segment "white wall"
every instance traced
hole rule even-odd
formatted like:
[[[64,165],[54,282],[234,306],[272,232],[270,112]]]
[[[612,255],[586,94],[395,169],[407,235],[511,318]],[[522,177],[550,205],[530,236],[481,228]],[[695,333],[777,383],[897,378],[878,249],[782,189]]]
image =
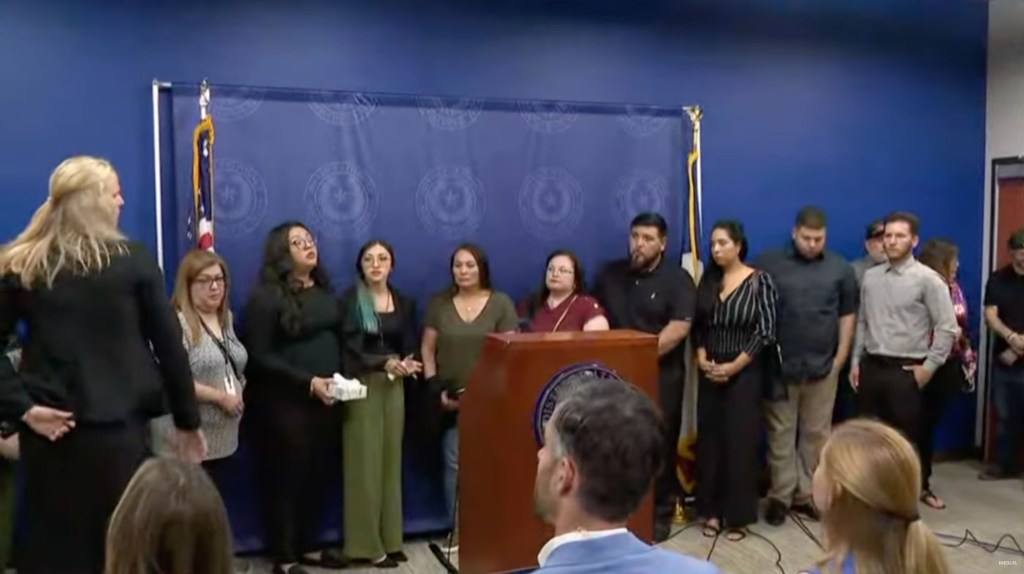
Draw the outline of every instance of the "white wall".
[[[1024,0],[993,0],[989,6],[988,68],[987,89],[987,158],[1024,155]]]
[[[992,231],[991,159],[1019,156],[1024,156],[1024,0],[990,0],[989,11],[986,129],[985,202],[985,220],[983,244],[983,271],[982,282],[986,280],[991,269],[990,239]],[[980,352],[982,364],[980,376],[979,395],[984,396],[986,344],[983,336]],[[976,443],[980,445],[984,430],[983,401],[979,401],[976,434]],[[982,306],[979,301],[976,306],[980,318]]]

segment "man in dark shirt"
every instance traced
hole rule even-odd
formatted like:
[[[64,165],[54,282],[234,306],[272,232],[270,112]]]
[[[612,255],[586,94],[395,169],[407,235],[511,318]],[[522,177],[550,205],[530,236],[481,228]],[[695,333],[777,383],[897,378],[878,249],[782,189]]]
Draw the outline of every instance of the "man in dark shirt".
[[[636,216],[631,223],[629,258],[609,263],[601,272],[596,283],[595,295],[605,309],[611,329],[632,329],[658,335],[659,369],[659,398],[668,431],[665,466],[655,486],[656,515],[655,538],[660,541],[668,537],[670,521],[681,489],[675,471],[675,455],[681,425],[686,346],[682,343],[689,333],[695,305],[696,288],[692,277],[680,267],[673,266],[664,256],[667,238],[667,223],[659,213],[643,213]]]
[[[1024,432],[1024,354],[1024,228],[1015,231],[1008,242],[1012,258],[1011,263],[993,273],[986,286],[984,301],[986,323],[994,335],[993,361],[991,374],[992,396],[997,418],[996,427],[997,460],[995,464],[980,474],[979,478],[983,480],[996,480],[1019,476],[1021,470],[1019,454],[1020,441]]]
[[[787,398],[766,403],[771,484],[765,521],[777,526],[784,521],[789,508],[817,519],[817,513],[811,500],[811,481],[822,448],[829,434],[840,372],[849,355],[855,330],[858,290],[854,269],[841,257],[826,249],[826,216],[819,208],[806,207],[798,213],[790,245],[761,255],[755,266],[771,274],[779,294],[777,305],[777,337],[782,356],[782,375],[788,390]]]

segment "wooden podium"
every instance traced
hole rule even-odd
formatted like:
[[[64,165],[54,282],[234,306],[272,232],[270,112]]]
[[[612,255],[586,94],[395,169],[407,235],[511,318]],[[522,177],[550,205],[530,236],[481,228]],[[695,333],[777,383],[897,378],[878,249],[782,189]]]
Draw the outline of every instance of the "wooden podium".
[[[637,386],[657,401],[657,336],[633,331],[618,330],[601,332],[490,334],[462,401],[459,419],[460,460],[458,489],[459,549],[459,571],[464,574],[486,574],[535,569],[539,551],[554,531],[535,515],[533,497],[538,448],[537,428],[548,419],[559,389],[586,370],[601,376],[616,376]],[[650,492],[629,523],[630,531],[650,543],[653,527],[653,496]]]

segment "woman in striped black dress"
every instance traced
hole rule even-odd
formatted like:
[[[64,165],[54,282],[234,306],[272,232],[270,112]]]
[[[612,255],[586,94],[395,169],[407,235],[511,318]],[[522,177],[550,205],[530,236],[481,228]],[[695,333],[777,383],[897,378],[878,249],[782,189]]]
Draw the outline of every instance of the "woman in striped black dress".
[[[693,333],[699,370],[697,467],[698,477],[698,511],[705,521],[704,536],[716,537],[724,525],[727,539],[737,542],[746,536],[746,526],[757,521],[757,502],[758,448],[760,433],[760,407],[763,386],[762,351],[774,343],[776,289],[769,275],[755,270],[744,263],[748,248],[742,225],[737,222],[725,221],[714,224],[711,237],[712,259],[699,285]]]

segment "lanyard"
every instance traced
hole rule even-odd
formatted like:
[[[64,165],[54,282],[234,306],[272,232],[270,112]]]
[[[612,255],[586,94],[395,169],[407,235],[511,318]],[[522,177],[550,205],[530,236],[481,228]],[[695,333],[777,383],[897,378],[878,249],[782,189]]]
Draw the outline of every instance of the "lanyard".
[[[224,341],[218,339],[213,333],[204,320],[200,318],[200,322],[207,333],[221,352],[225,360],[226,365],[230,367],[230,369],[234,376],[235,380],[242,380],[230,352],[226,345],[226,336]]]
[[[566,307],[563,311],[560,317],[554,327],[553,327],[551,332],[556,332],[561,324],[565,318],[569,310],[575,301],[578,295],[574,295]]]

